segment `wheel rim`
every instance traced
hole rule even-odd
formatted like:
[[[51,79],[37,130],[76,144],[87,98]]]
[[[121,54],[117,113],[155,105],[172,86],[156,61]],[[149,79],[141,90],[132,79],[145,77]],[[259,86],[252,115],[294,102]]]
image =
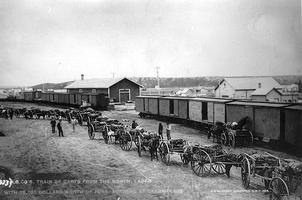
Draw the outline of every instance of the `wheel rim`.
[[[243,160],[243,162],[241,168],[241,174],[242,184],[245,189],[248,189],[250,181],[250,164],[249,160],[245,157]]]
[[[142,146],[141,142],[141,138],[139,137],[138,137],[138,149],[137,147],[138,151],[138,154],[140,158],[141,156],[141,147],[142,149],[141,144]]]
[[[210,157],[205,151],[202,150],[196,154],[193,155],[193,158],[191,163],[191,167],[194,173],[199,176],[202,177],[208,176],[210,174],[212,166],[211,158]]]
[[[223,132],[221,136],[221,143],[222,145],[226,145],[226,136],[224,132]]]
[[[131,149],[132,145],[132,139],[131,135],[127,132],[123,133],[122,134],[120,137],[120,147],[123,149],[121,150],[128,151]]]
[[[214,171],[218,174],[225,174],[226,172],[225,165],[222,163],[214,163],[212,166],[213,171]]]
[[[108,144],[108,138],[109,140],[107,129],[105,126],[104,128],[102,136],[103,134],[103,138],[106,144]]]
[[[252,146],[253,144],[254,138],[253,137],[253,133],[252,135],[251,131],[249,131],[250,135],[250,144],[248,145]]]
[[[88,134],[90,139],[92,140],[94,138],[93,135],[93,130],[91,126],[88,126]]]
[[[162,162],[163,162],[167,165],[171,164],[170,163],[170,158],[168,145],[164,142],[163,141],[160,145],[159,151]]]
[[[279,178],[273,178],[269,185],[270,197],[272,199],[288,199],[289,195],[289,190],[287,186],[287,185],[284,180],[278,177]]]

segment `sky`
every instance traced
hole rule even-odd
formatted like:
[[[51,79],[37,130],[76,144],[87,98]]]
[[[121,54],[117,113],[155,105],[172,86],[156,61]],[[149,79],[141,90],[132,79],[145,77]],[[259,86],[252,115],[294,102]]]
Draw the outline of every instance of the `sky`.
[[[22,86],[50,82],[54,83],[80,79],[80,74],[84,74],[86,79],[92,78],[113,77],[113,72],[115,77],[156,77],[156,66],[160,67],[159,72],[160,77],[234,76],[279,75],[302,75],[302,67],[301,0],[152,0],[0,0],[0,85],[15,85]]]

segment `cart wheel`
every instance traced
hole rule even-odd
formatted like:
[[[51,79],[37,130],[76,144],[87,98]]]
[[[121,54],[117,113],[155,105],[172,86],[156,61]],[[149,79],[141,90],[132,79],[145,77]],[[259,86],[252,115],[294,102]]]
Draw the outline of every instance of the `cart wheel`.
[[[229,135],[229,145],[234,148],[235,148],[236,144],[235,135],[231,132]]]
[[[80,118],[79,123],[81,127],[83,124],[83,118],[81,114],[79,114],[79,120]]]
[[[95,134],[93,130],[93,126],[91,125],[89,125],[88,128],[88,135],[91,140],[93,140],[95,136]]]
[[[120,137],[120,146],[122,149],[122,150],[126,151],[130,151],[130,150],[132,146],[132,137],[128,132],[124,132]]]
[[[211,128],[208,132],[207,137],[208,135],[208,139],[210,139],[212,134],[211,132]]]
[[[241,168],[241,176],[242,184],[245,189],[248,189],[250,182],[250,174],[251,170],[250,168],[250,164],[249,160],[245,157],[243,160]]]
[[[212,166],[212,163],[211,158],[208,153],[202,150],[196,154],[193,155],[193,158],[191,163],[191,167],[194,173],[199,176],[202,177],[208,176],[210,174]]]
[[[222,131],[220,142],[222,145],[227,145],[227,141],[226,134],[223,132]]]
[[[163,162],[167,165],[170,165],[170,154],[168,146],[166,142],[161,142],[161,144],[159,146],[159,152],[162,162]]]
[[[102,133],[103,138],[106,144],[108,144],[109,138],[108,133],[106,127],[104,127],[104,129]]]
[[[269,185],[270,197],[270,199],[276,200],[285,199],[289,199],[289,190],[287,185],[284,180],[278,177],[272,179]]]
[[[225,174],[226,172],[225,165],[222,163],[213,163],[212,168],[217,174]]]
[[[249,146],[252,146],[254,141],[254,138],[252,133],[250,132],[252,131],[249,131],[250,137],[250,141]]]
[[[139,157],[141,157],[142,145],[141,139],[142,138],[138,137],[138,145],[137,149]]]

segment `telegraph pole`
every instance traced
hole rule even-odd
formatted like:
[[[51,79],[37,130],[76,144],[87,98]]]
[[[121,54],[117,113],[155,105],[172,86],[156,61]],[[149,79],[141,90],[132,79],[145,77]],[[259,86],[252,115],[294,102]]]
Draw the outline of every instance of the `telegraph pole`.
[[[114,80],[115,75],[114,71],[113,73],[111,73]]]
[[[157,78],[157,85],[158,93],[160,96],[160,86],[159,75],[159,71],[160,67],[156,66]]]
[[[159,89],[160,87],[159,74],[159,69],[161,68],[157,66],[156,68],[157,74],[157,85]]]

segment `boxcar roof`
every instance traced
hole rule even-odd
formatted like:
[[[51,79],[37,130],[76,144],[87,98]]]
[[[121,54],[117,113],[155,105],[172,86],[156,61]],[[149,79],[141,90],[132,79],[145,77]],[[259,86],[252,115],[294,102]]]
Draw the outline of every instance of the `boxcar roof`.
[[[287,107],[287,109],[298,110],[302,110],[302,105],[293,105],[295,106],[291,106]]]
[[[204,98],[200,97],[202,98],[192,98],[189,100],[196,101],[200,101],[215,102],[224,103],[234,101],[230,99],[213,98]]]
[[[136,96],[136,98],[159,98],[161,96],[153,96],[149,95],[151,96],[146,95],[144,96]]]
[[[250,102],[237,101],[233,101],[235,102],[230,102],[226,104],[231,105],[244,105],[255,106],[270,107],[285,107],[291,104],[279,103],[263,102],[254,102],[248,101]]]

